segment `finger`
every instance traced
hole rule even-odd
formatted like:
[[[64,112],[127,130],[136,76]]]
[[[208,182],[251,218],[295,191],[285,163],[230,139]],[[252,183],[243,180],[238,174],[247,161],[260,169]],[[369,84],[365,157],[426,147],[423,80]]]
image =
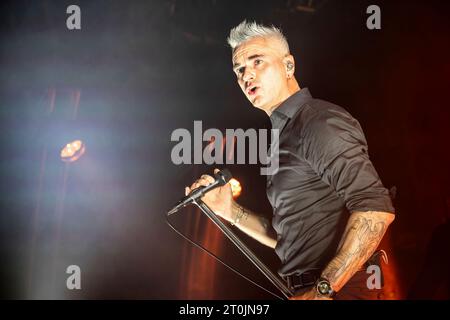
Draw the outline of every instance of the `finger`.
[[[185,187],[185,195],[187,196],[190,192],[190,188],[189,187]]]
[[[206,180],[209,184],[214,182],[215,180],[214,178],[208,175],[202,175],[201,178],[202,180]]]
[[[197,182],[200,186],[206,186],[210,184],[211,182],[202,176],[202,178],[198,179]],[[213,181],[214,183],[214,178]]]
[[[214,169],[214,174],[218,173],[220,170],[217,168]]]
[[[192,184],[191,189],[195,189],[201,186],[207,186],[209,184],[206,180],[200,179],[198,180]]]

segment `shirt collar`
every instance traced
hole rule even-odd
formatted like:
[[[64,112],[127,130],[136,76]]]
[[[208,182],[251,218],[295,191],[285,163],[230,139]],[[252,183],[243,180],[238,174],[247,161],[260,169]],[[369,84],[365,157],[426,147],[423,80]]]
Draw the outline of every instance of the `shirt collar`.
[[[303,88],[292,95],[287,99],[283,102],[273,111],[270,117],[273,129],[278,129],[281,131],[288,120],[292,118],[299,109],[307,102],[312,99],[312,97],[308,89],[309,88]]]

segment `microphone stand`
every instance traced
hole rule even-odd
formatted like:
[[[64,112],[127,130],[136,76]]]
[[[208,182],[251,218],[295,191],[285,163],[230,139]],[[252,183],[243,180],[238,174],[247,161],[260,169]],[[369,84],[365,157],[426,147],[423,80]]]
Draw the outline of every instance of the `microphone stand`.
[[[280,278],[273,273],[263,262],[259,260],[255,254],[239,239],[229,227],[222,222],[219,218],[202,200],[199,199],[192,202],[197,205],[206,216],[212,220],[212,221],[225,235],[264,275],[272,284],[278,288],[287,299],[293,296],[293,293]]]

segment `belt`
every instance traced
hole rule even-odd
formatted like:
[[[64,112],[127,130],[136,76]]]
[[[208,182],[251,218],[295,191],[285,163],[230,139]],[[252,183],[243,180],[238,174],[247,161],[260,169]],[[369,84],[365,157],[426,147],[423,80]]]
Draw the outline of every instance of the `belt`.
[[[298,289],[314,285],[320,277],[321,273],[319,270],[311,270],[303,272],[302,274],[293,274],[285,277],[286,279],[288,288],[295,290]],[[376,265],[381,266],[381,258],[386,264],[388,263],[387,256],[386,252],[383,250],[379,250],[374,253],[365,263],[359,271],[366,271],[370,265]]]
[[[320,277],[321,273],[319,270],[310,270],[312,271],[307,271],[301,274],[296,274],[290,275],[286,277],[287,283],[288,288],[292,289],[296,289],[303,288],[305,287],[314,285],[319,277]]]

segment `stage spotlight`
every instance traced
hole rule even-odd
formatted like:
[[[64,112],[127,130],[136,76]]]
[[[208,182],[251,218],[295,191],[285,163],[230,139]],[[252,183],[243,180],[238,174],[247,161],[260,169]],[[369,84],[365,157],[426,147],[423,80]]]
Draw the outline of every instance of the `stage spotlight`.
[[[233,178],[228,182],[230,183],[232,192],[233,198],[238,198],[241,193],[242,189],[241,185],[239,181]]]
[[[61,152],[60,151],[61,160],[65,162],[73,162],[79,159],[85,152],[85,144],[80,140],[75,140],[65,145]]]

